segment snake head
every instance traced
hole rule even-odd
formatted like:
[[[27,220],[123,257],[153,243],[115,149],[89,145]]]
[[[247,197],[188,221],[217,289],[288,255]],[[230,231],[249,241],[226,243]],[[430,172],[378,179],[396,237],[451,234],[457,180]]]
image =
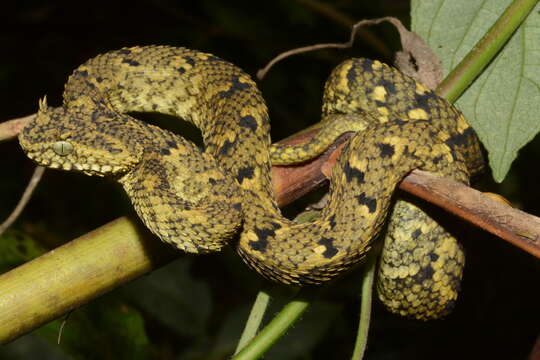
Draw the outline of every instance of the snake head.
[[[117,118],[124,115],[105,110],[94,104],[89,105],[79,104],[67,107],[48,107],[45,98],[39,101],[39,110],[35,117],[23,129],[19,135],[19,142],[28,157],[40,165],[57,169],[79,171],[89,175],[103,176],[124,174],[139,162],[143,151],[142,144],[134,140],[135,137],[130,135],[130,129],[118,129],[124,123]]]

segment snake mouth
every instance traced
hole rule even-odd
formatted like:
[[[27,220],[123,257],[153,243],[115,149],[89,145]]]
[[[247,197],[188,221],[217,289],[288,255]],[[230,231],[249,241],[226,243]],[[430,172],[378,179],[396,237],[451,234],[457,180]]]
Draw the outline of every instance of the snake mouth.
[[[106,165],[102,165],[95,163],[88,162],[80,163],[71,161],[65,157],[57,156],[46,156],[46,154],[35,152],[28,152],[27,156],[39,165],[55,169],[67,171],[77,171],[82,172],[88,175],[101,176],[111,175],[121,173],[124,168],[120,166]]]

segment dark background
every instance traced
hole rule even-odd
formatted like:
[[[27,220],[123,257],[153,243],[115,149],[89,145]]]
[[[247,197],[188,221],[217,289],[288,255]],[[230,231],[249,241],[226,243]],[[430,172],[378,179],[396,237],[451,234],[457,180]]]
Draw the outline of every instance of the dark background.
[[[280,52],[315,43],[347,41],[349,34],[349,25],[357,20],[385,16],[396,16],[409,26],[409,5],[407,1],[359,1],[317,2],[309,0],[261,2],[237,1],[207,1],[191,2],[157,0],[128,3],[116,2],[19,1],[16,6],[0,5],[0,50],[0,122],[37,111],[37,99],[46,94],[51,105],[60,104],[63,85],[71,71],[84,61],[100,53],[125,46],[159,44],[190,47],[215,54],[236,64],[252,75]],[[454,313],[445,320],[423,323],[403,319],[389,314],[376,302],[366,359],[525,358],[538,334],[540,293],[538,284],[539,264],[533,257],[482,231],[468,228],[469,237],[464,242],[468,255],[462,295]],[[344,59],[353,56],[367,56],[390,63],[399,47],[399,36],[388,24],[367,28],[368,35],[358,38],[353,49],[320,51],[289,58],[275,66],[260,85],[271,112],[273,140],[278,140],[316,122],[319,116],[323,84],[331,69]],[[12,230],[35,239],[44,249],[51,249],[132,210],[119,186],[109,181],[73,174],[47,171],[30,204]],[[359,272],[354,272],[319,296],[320,306],[312,308],[305,320],[319,325],[298,358],[308,359],[350,358],[354,341],[358,312]],[[191,258],[186,271],[198,281],[208,284],[213,303],[204,326],[206,348],[213,358],[226,358],[211,350],[228,311],[249,306],[259,286],[267,285],[255,275],[245,275],[245,268],[231,251],[224,254]],[[480,188],[501,193],[525,211],[538,215],[539,175],[535,167],[540,150],[537,140],[522,151],[506,181],[500,185],[489,182],[489,173],[480,184]],[[16,141],[1,143],[0,220],[8,216],[30,178],[34,166],[21,152]],[[194,357],[184,355],[194,341],[189,335],[180,336],[135,303],[134,310],[141,313],[149,343],[146,356],[151,358],[207,358],[203,352]],[[67,350],[74,357],[95,358],[90,352]],[[19,352],[0,351],[0,356],[22,358]],[[120,293],[114,301],[130,304],[130,297]],[[131,358],[120,350],[102,349],[119,357]],[[98,326],[88,332],[102,331]],[[240,334],[232,333],[233,340]]]

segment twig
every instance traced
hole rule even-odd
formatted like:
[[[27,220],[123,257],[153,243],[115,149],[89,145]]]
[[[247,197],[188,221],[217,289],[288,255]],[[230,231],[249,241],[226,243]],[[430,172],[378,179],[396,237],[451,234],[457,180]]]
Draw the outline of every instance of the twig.
[[[40,180],[46,168],[39,166],[37,166],[22,196],[14,210],[2,224],[0,224],[0,235],[8,228],[12,225],[21,213],[28,202],[33,192]]]
[[[298,54],[322,49],[329,48],[336,48],[340,49],[352,47],[357,33],[362,26],[369,25],[377,24],[384,21],[390,21],[391,17],[382,17],[384,18],[362,20],[353,25],[351,30],[350,37],[348,41],[344,43],[333,43],[319,44],[308,46],[298,48],[283,52],[271,60],[264,68],[260,69],[257,73],[257,79],[262,80],[273,65],[287,57]]]
[[[22,129],[26,124],[29,121],[36,115],[34,114],[27,116],[10,120],[0,123],[0,141],[7,140],[11,139],[17,136]]]
[[[73,310],[69,312],[68,312],[62,321],[61,325],[58,332],[57,340],[57,344],[60,345],[61,339],[63,332],[63,330],[69,318],[73,311]]]

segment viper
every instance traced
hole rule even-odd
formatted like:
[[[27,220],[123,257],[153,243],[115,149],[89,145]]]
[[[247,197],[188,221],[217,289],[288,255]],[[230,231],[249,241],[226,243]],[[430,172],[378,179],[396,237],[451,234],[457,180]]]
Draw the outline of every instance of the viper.
[[[57,169],[79,171],[89,175],[110,176],[123,186],[143,223],[162,240],[190,254],[218,251],[239,233],[235,248],[246,263],[267,278],[290,285],[318,284],[328,281],[348,270],[364,258],[382,229],[392,204],[395,187],[412,169],[421,169],[465,183],[482,167],[481,153],[475,133],[458,110],[421,84],[385,64],[367,59],[349,59],[335,68],[325,85],[320,133],[309,142],[298,145],[271,145],[267,107],[254,81],[236,66],[215,56],[190,49],[161,46],[123,48],[95,57],[76,69],[67,82],[61,107],[49,107],[44,99],[40,100],[38,114],[19,134],[20,145],[29,157],[41,165]],[[456,239],[419,208],[399,200],[388,223],[380,265],[378,286],[379,296],[391,311],[421,319],[435,318],[447,314],[456,299],[464,263],[463,252]],[[284,165],[302,162],[317,156],[343,132],[358,131],[342,152],[332,172],[329,189],[329,200],[319,219],[299,224],[282,217],[273,194],[270,171],[272,163]],[[173,115],[193,123],[202,132],[204,151],[176,134],[133,118],[130,112],[157,112]]]

